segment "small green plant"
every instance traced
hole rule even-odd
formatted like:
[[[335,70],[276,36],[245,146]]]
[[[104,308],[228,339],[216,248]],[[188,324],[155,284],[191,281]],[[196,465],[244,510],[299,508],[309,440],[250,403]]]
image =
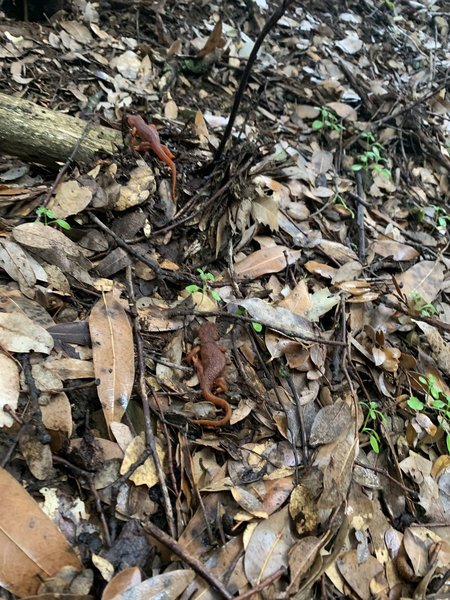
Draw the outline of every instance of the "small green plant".
[[[435,413],[440,427],[446,435],[446,444],[448,452],[450,453],[450,395],[446,395],[437,383],[436,377],[432,374],[428,374],[426,377],[422,376],[419,377],[419,382],[425,386],[425,401],[420,400],[417,396],[410,396],[407,401],[407,405],[413,410],[420,413],[426,411]]]
[[[389,0],[383,0],[384,5],[389,9],[392,10],[395,8],[395,3],[393,1]]]
[[[368,145],[367,149],[356,157],[356,161],[352,166],[352,170],[355,171],[365,170],[374,173],[381,174],[387,178],[391,178],[391,171],[384,165],[389,161],[380,154],[385,149],[381,143],[377,142],[374,136],[371,132],[366,132],[361,135],[365,140]]]
[[[261,323],[252,321],[251,324],[252,327],[256,333],[261,333],[263,329],[263,325]],[[237,317],[238,316],[247,316],[247,312],[244,308],[240,307],[239,307],[236,312]]]
[[[355,214],[353,210],[348,206],[343,197],[343,196],[337,193],[335,196],[334,200],[335,204],[341,204],[345,209],[349,211],[350,214],[352,219],[355,219]]]
[[[315,108],[320,111],[320,117],[312,122],[312,127],[315,131],[324,128],[328,128],[334,131],[340,132],[344,129],[343,124],[339,123],[338,119],[335,114],[325,107],[323,106],[316,106]]]
[[[35,211],[39,218],[43,217],[44,224],[50,226],[55,224],[61,228],[70,231],[71,227],[68,222],[63,219],[57,218],[55,214],[52,210],[47,208],[43,206],[39,206]]]
[[[387,419],[386,415],[381,411],[377,407],[377,403],[373,401],[368,402],[370,403],[362,402],[361,401],[361,405],[367,409],[367,414],[364,421],[361,431],[369,436],[369,441],[372,449],[377,455],[380,450],[380,437],[378,433],[374,428],[369,426],[369,423],[373,423],[374,426],[378,420],[384,423]]]
[[[435,219],[437,223],[438,229],[440,233],[445,234],[447,230],[447,226],[450,221],[450,217],[447,212],[443,208],[436,205],[431,205],[431,208],[434,209],[434,213]]]
[[[431,303],[427,303],[425,299],[417,292],[412,292],[410,296],[413,303],[412,308],[420,313],[422,316],[427,317],[438,314],[438,311],[435,306]]]
[[[222,299],[218,292],[211,288],[210,284],[215,282],[215,277],[211,272],[207,272],[200,268],[195,269],[199,274],[200,279],[202,283],[201,287],[196,284],[193,284],[186,286],[185,290],[190,293],[193,293],[201,291],[204,295],[209,294],[212,298],[218,302],[220,302]]]

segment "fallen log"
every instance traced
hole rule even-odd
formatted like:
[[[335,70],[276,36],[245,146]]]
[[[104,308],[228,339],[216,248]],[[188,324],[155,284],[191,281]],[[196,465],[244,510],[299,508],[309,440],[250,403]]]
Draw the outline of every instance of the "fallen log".
[[[88,162],[99,152],[110,154],[117,152],[117,147],[122,146],[122,137],[121,132],[96,124],[92,124],[87,133],[79,143],[86,125],[86,121],[55,111],[47,109],[27,100],[10,95],[0,93],[0,153],[17,156],[24,160],[38,163],[55,168],[66,162],[79,142],[74,160],[81,162]]]

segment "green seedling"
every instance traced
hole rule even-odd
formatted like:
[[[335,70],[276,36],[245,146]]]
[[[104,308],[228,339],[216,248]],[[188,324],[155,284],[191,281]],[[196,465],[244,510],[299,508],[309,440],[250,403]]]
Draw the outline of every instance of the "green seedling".
[[[352,219],[355,219],[355,214],[353,210],[349,207],[345,201],[345,199],[341,195],[337,193],[335,196],[334,201],[336,204],[340,204],[347,210],[348,210],[350,214]]]
[[[352,166],[352,171],[357,171],[364,170],[373,173],[381,174],[387,178],[391,178],[391,172],[388,168],[384,166],[388,161],[381,153],[384,149],[383,145],[376,141],[374,135],[370,132],[366,132],[360,137],[364,138],[369,147],[367,149],[356,157],[356,161]]]
[[[438,421],[440,427],[446,435],[446,444],[448,452],[450,453],[450,395],[446,395],[437,383],[436,377],[430,373],[426,377],[420,376],[418,381],[426,387],[424,401],[420,400],[417,396],[410,396],[407,401],[407,405],[413,410],[419,413],[426,412],[430,412],[434,414]]]
[[[204,295],[209,294],[215,301],[220,302],[222,299],[220,295],[216,290],[212,289],[210,284],[215,282],[215,277],[211,272],[207,272],[200,268],[196,269],[196,270],[199,275],[202,285],[193,284],[186,286],[185,290],[190,293],[193,293],[201,291]]]
[[[377,421],[385,422],[387,418],[385,414],[377,408],[377,403],[373,401],[369,402],[370,403],[362,402],[361,401],[361,405],[367,409],[367,414],[364,421],[361,431],[369,436],[369,441],[372,449],[377,455],[380,450],[380,443],[381,439],[378,433],[374,428],[369,426],[369,423],[373,423],[375,425]]]
[[[68,222],[63,219],[57,218],[55,214],[52,210],[47,208],[43,206],[39,206],[35,211],[39,218],[43,217],[44,224],[49,226],[56,225],[61,228],[70,231],[71,227]]]
[[[435,219],[437,223],[438,230],[443,234],[445,234],[447,230],[447,226],[450,221],[450,217],[447,212],[443,208],[436,205],[430,205],[434,210]]]
[[[427,303],[425,299],[417,292],[412,292],[410,296],[413,303],[412,308],[420,313],[422,316],[427,317],[438,314],[438,311],[435,306],[431,303]]]
[[[320,111],[320,117],[312,122],[312,128],[315,130],[320,130],[318,129],[328,128],[333,131],[337,131],[339,132],[344,129],[343,124],[339,123],[338,119],[335,114],[325,107],[323,106],[316,106],[315,108]]]
[[[256,333],[261,333],[263,329],[263,325],[261,323],[257,322],[251,322],[252,327]],[[247,312],[244,308],[240,307],[236,310],[236,315],[241,316],[247,316]]]

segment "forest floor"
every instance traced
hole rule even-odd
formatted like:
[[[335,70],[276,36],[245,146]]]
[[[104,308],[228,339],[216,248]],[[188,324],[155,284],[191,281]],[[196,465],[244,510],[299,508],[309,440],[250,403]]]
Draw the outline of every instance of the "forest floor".
[[[56,3],[27,1],[28,21],[13,2],[3,2],[0,92],[117,132],[121,144],[89,161],[27,160],[3,153],[0,159],[0,442],[0,598],[193,599],[450,598],[450,199],[449,5],[446,1],[368,0],[342,3],[251,0],[206,2],[184,0],[87,2],[78,0]],[[33,146],[33,123],[23,120]]]

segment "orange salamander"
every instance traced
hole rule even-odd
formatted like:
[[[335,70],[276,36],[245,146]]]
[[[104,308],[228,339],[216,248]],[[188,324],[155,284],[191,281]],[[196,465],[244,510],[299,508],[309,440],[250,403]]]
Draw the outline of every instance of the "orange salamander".
[[[127,119],[133,138],[137,135],[141,140],[139,144],[134,147],[139,152],[143,152],[151,149],[171,170],[172,176],[172,199],[175,200],[176,196],[176,168],[175,163],[171,160],[174,156],[167,147],[161,144],[158,132],[156,128],[153,124],[148,125],[140,115],[129,115]]]

